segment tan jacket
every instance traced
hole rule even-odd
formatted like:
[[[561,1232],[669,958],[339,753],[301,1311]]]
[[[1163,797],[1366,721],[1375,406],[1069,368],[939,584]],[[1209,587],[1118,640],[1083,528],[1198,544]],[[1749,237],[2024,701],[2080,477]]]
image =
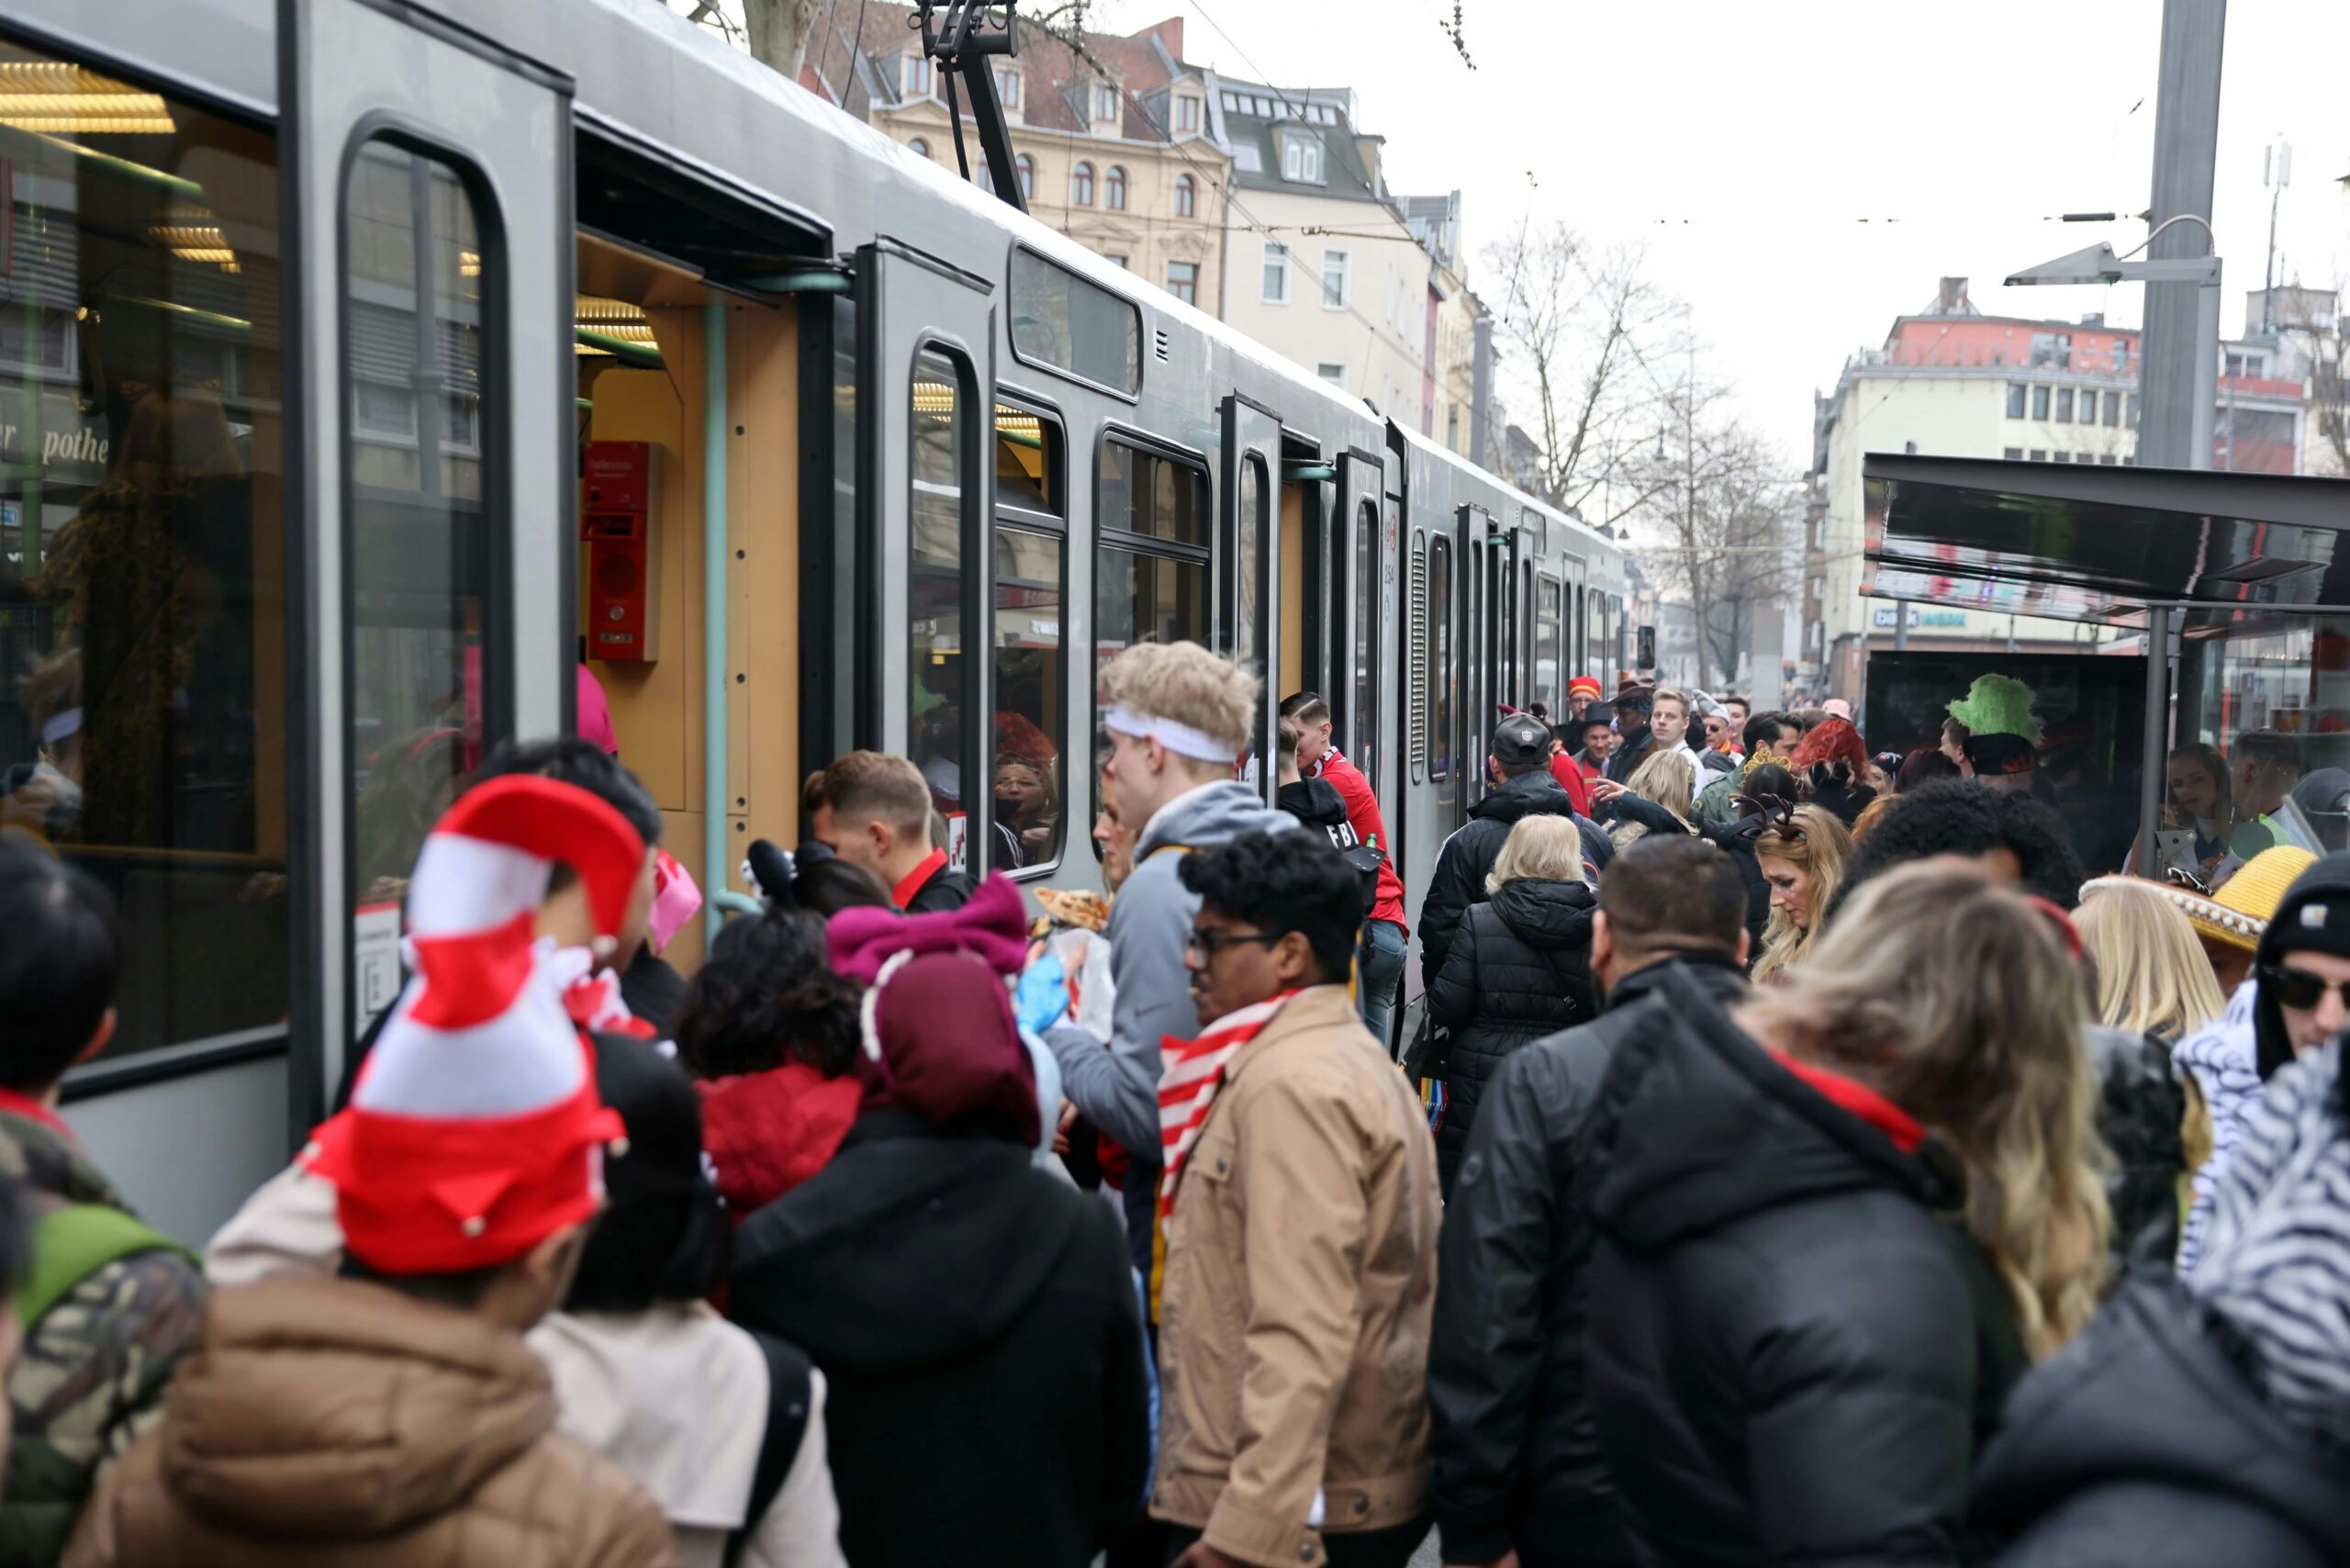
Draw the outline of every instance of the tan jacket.
[[[545,1368],[517,1336],[469,1313],[417,1303],[375,1284],[338,1279],[283,1279],[213,1295],[198,1343],[169,1393],[162,1422],[104,1476],[63,1561],[71,1568],[677,1568],[668,1523],[649,1497],[613,1463],[553,1431],[556,1407]]]
[[[1439,1204],[1431,1137],[1416,1096],[1364,1028],[1343,987],[1321,987],[1300,993],[1237,1055],[1183,1170],[1169,1225],[1161,1324],[1162,1427],[1151,1514],[1203,1531],[1206,1543],[1229,1556],[1268,1568],[1312,1568],[1325,1561],[1318,1529],[1348,1534],[1407,1523],[1427,1509],[1429,1428],[1424,1383],[1434,1295]]]

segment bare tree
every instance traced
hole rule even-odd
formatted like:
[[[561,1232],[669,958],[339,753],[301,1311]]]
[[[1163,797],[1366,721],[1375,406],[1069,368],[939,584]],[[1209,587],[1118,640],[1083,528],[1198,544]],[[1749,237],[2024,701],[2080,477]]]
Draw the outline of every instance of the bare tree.
[[[707,26],[788,79],[797,79],[812,32],[829,0],[669,0],[672,8],[697,24]]]
[[[1640,520],[1654,543],[1636,551],[1643,566],[1665,591],[1685,597],[1697,625],[1697,685],[1710,688],[1717,669],[1726,678],[1735,675],[1739,655],[1751,646],[1758,615],[1793,590],[1799,574],[1801,485],[1792,465],[1769,442],[1723,410],[1724,393],[1695,382],[1694,362],[1689,382],[1668,396],[1653,449],[1639,464],[1638,484],[1649,495]]]
[[[2350,284],[2336,284],[2333,313],[2323,318],[2292,324],[2295,335],[2301,338],[2310,358],[2309,413],[2311,449],[2304,465],[2306,472],[2350,476],[2350,330],[2342,315],[2342,301],[2350,292]]]
[[[1644,257],[1636,248],[1594,249],[1562,221],[1523,226],[1519,233],[1487,248],[1487,274],[1505,280],[1499,330],[1534,405],[1535,431],[1541,449],[1533,487],[1541,498],[1557,507],[1575,509],[1593,523],[1612,523],[1645,507],[1662,481],[1643,472],[1639,460],[1661,392],[1647,363],[1665,345],[1667,325],[1682,307],[1648,279]]]

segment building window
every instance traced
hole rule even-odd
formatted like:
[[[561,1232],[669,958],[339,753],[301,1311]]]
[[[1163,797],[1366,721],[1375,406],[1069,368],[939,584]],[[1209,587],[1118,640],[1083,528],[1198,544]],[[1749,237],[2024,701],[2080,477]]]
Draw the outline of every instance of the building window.
[[[1187,304],[1197,304],[1197,293],[1198,265],[1192,262],[1169,262],[1168,269],[1168,290],[1177,298]]]
[[[2067,333],[2036,332],[2031,336],[2031,362],[2033,365],[2047,366],[2062,370],[2070,368],[2071,335]]]
[[[2104,400],[2103,423],[2109,427],[2118,427],[2121,413],[2122,394],[2117,391],[2108,393]]]
[[[2029,454],[2029,460],[2032,462],[2046,462],[2048,455],[2047,451],[2043,449],[2031,449]]]
[[[1316,365],[1316,373],[1322,379],[1341,389],[1345,388],[1347,378],[1346,368],[1343,364],[1322,362]]]
[[[2023,460],[2024,449],[2014,447],[2003,448],[2003,456],[2006,460],[2012,461]]]
[[[2056,450],[2052,454],[2052,461],[2056,464],[2064,465],[2070,464],[2072,460],[2071,453],[2062,450]]]
[[[2051,389],[2044,386],[2032,387],[2032,419],[2045,421],[2050,416],[2050,406]]]
[[[1095,87],[1094,118],[1098,121],[1115,122],[1120,118],[1121,95],[1117,86],[1104,84]]]
[[[1113,165],[1108,168],[1104,179],[1104,204],[1110,210],[1125,210],[1127,205],[1127,176],[1122,166]]]
[[[2079,392],[2079,405],[2078,422],[2085,424],[2097,423],[2098,392],[2092,388]]]
[[[2109,454],[2100,456],[2098,462],[2102,465],[2116,465],[2118,460],[2114,454]]]
[[[995,72],[995,84],[1000,103],[1005,110],[1016,110],[1021,105],[1021,76],[1016,70],[1005,69]]]
[[[1196,185],[1192,175],[1187,174],[1178,177],[1174,188],[1174,205],[1175,216],[1187,218],[1194,217],[1196,208]]]
[[[927,142],[923,139],[916,138],[908,143],[909,150],[926,160],[932,156]]]
[[[1262,279],[1262,299],[1270,303],[1287,303],[1288,252],[1285,245],[1269,242],[1264,248]]]
[[[2096,454],[2089,453],[2081,453],[2076,455],[2075,460],[2077,465],[2094,465],[2097,461]]]
[[[1175,129],[1180,133],[1197,133],[1201,127],[1201,100],[1196,96],[1181,95],[1175,99]]]
[[[2134,430],[2140,426],[2140,403],[2138,396],[2134,393],[2128,396],[2127,420],[2129,427]]]
[[[1461,450],[1460,440],[1460,409],[1457,404],[1447,408],[1446,432],[1446,443],[1448,450],[1458,453]]]
[[[1074,166],[1070,178],[1069,204],[1078,207],[1091,207],[1094,199],[1094,170],[1090,162],[1080,162]]]
[[[2054,419],[2056,422],[2073,422],[2074,390],[2070,388],[2060,388],[2055,393],[2055,405]]]
[[[1128,256],[1122,254],[1105,256],[1104,259],[1123,270],[1130,270],[1130,262]]]
[[[1323,148],[1319,137],[1289,131],[1282,136],[1282,177],[1292,182],[1323,184]]]
[[[1033,201],[1035,194],[1035,164],[1030,155],[1023,153],[1016,156],[1015,164],[1019,187],[1024,199]]]
[[[909,55],[904,61],[901,74],[904,96],[910,98],[928,97],[932,94],[934,86],[932,62],[925,55]]]
[[[1323,304],[1329,308],[1343,308],[1348,304],[1348,252],[1341,251],[1326,251],[1323,255]]]
[[[2027,387],[2022,384],[2010,383],[2007,387],[2006,414],[2008,418],[2020,419],[2025,417]]]

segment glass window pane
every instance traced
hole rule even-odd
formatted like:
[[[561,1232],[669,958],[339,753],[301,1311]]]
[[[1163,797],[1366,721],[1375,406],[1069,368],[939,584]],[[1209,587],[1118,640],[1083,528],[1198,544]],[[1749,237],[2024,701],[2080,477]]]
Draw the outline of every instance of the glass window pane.
[[[1235,574],[1237,601],[1232,642],[1234,656],[1243,667],[1261,674],[1262,651],[1259,616],[1263,541],[1266,533],[1264,511],[1268,491],[1261,463],[1253,455],[1242,459],[1236,505]]]
[[[1054,738],[1065,734],[1062,610],[1065,577],[1063,538],[1058,534],[999,527],[994,533],[994,681],[993,787],[1000,834],[991,858],[1000,870],[1044,864],[1058,857],[1062,842],[1066,780],[1061,752]]]
[[[1353,570],[1355,630],[1353,653],[1352,758],[1366,776],[1376,777],[1376,740],[1379,731],[1377,688],[1380,597],[1379,592],[1379,516],[1376,503],[1366,498],[1358,508]]]
[[[956,864],[968,868],[968,846],[960,825],[968,809],[964,772],[969,754],[963,720],[965,676],[961,619],[966,403],[958,364],[935,349],[925,349],[916,358],[912,386],[909,521],[907,705],[910,754],[930,784],[934,807],[946,818]]]
[[[1139,641],[1205,641],[1207,633],[1207,566],[1117,546],[1103,546],[1097,554],[1096,667]]]
[[[1101,385],[1131,393],[1140,385],[1140,325],[1138,312],[1130,302],[1025,250],[1014,250],[1010,274],[1011,335],[1014,353],[1024,360],[1055,368]]]
[[[1058,427],[1025,409],[999,403],[994,408],[996,434],[995,496],[998,508],[1011,507],[1057,516],[1061,514],[1060,484]]]
[[[1561,722],[1565,715],[1560,701],[1561,634],[1560,625],[1561,593],[1559,584],[1546,578],[1538,578],[1535,622],[1535,647],[1531,700],[1540,705],[1552,722]]]
[[[1098,522],[1101,526],[1179,543],[1206,545],[1205,477],[1183,464],[1113,441],[1102,443]]]
[[[504,526],[484,505],[479,405],[485,390],[482,296],[499,259],[486,252],[472,196],[453,167],[388,141],[369,141],[353,161],[345,192],[345,358],[351,380],[343,442],[351,485],[349,624],[352,698],[347,734],[353,765],[354,932],[372,922],[393,922],[421,838],[493,738],[487,707],[497,671],[486,666],[491,566]],[[393,1000],[386,983],[354,987],[356,1023],[363,1025]]]
[[[287,1009],[287,582],[283,520],[275,148],[271,137],[67,61],[0,41],[0,83],[49,97],[38,125],[0,117],[0,828],[34,834],[109,888],[119,903],[123,967],[110,1058],[283,1023]]]
[[[1429,621],[1432,643],[1428,672],[1433,737],[1430,778],[1441,781],[1450,777],[1454,746],[1454,680],[1451,619],[1452,588],[1451,549],[1449,541],[1440,536],[1432,540],[1429,560]]]

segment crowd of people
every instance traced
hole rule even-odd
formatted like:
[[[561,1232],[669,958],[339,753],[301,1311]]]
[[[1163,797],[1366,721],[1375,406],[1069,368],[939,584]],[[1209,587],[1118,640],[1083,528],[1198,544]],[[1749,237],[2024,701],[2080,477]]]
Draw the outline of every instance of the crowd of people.
[[[0,1327],[9,1399],[0,1562],[986,1568],[1404,1568],[1435,1534],[1455,1568],[1625,1563],[2322,1564],[2350,1558],[2350,853],[2315,854],[2278,746],[2174,753],[2159,852],[2091,879],[2034,778],[2042,737],[2028,689],[1991,675],[1951,700],[1938,745],[1873,755],[1843,706],[1757,711],[1735,697],[1578,678],[1564,711],[1498,714],[1467,822],[1440,846],[1415,913],[1371,782],[1334,745],[1330,706],[1308,690],[1279,704],[1272,806],[1241,778],[1260,711],[1255,677],[1193,644],[1132,646],[1100,670],[1102,893],[968,874],[946,847],[935,778],[906,756],[851,752],[807,780],[804,843],[747,856],[764,913],[728,921],[689,978],[659,957],[691,905],[650,797],[606,744],[573,737],[492,751],[399,872],[409,979],[349,1057],[335,1113],[198,1254],[141,1224],[57,1114],[61,1080],[110,1039],[123,958],[108,896],[31,836],[0,837]],[[1056,832],[1055,771],[1007,754],[994,770],[1012,862]]]

